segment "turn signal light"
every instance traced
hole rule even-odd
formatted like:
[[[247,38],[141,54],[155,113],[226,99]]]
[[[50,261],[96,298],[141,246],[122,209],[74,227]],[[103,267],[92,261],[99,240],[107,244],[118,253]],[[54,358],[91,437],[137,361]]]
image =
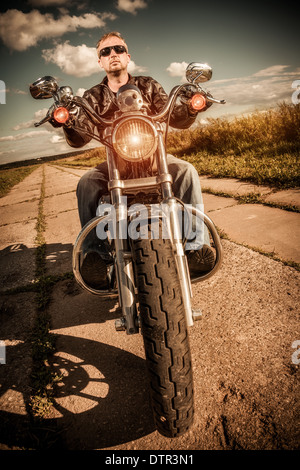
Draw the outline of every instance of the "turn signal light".
[[[58,107],[54,112],[53,116],[55,120],[59,123],[64,123],[68,120],[69,116],[69,112],[66,108],[62,107]]]
[[[198,111],[199,111],[206,107],[206,101],[205,97],[201,94],[196,94],[191,98],[190,103],[190,105],[193,110]]]

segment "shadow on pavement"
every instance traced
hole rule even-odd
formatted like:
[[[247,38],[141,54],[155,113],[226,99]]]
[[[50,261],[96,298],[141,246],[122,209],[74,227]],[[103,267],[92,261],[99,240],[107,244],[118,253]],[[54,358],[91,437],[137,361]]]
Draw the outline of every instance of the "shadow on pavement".
[[[57,420],[57,425],[63,429],[62,447],[69,450],[80,450],[97,449],[114,446],[137,439],[156,430],[154,424],[148,398],[148,383],[144,360],[133,354],[116,347],[86,339],[60,335],[58,339],[59,344],[65,346],[60,348],[53,360],[54,367],[64,374],[63,381],[57,386],[54,403],[55,410],[61,415]]]
[[[134,353],[136,346],[130,344],[130,352],[123,348],[122,337],[114,337],[115,346],[111,346],[110,328],[114,331],[110,321],[116,316],[114,311],[115,301],[104,301],[82,290],[73,279],[66,279],[56,283],[53,289],[48,311],[52,319],[52,326],[56,339],[56,352],[52,360],[52,368],[62,376],[62,380],[56,385],[53,402],[53,411],[50,417],[33,421],[28,410],[31,388],[30,378],[32,369],[31,346],[31,333],[36,314],[35,292],[24,292],[9,294],[2,293],[0,297],[0,339],[6,341],[6,364],[0,364],[0,448],[31,448],[35,449],[56,448],[86,450],[115,446],[141,437],[155,430],[148,394],[148,381],[145,360]],[[23,277],[22,266],[34,266],[35,249],[20,245],[15,245],[0,251],[0,266],[7,267],[2,272],[2,290],[25,285],[30,277],[31,269],[26,270],[26,278]],[[61,269],[65,261],[70,262],[72,244],[54,244],[47,246],[48,253],[55,254],[55,262]],[[108,329],[104,334],[102,328]],[[9,283],[13,279],[13,286]],[[135,341],[142,341],[141,337]]]

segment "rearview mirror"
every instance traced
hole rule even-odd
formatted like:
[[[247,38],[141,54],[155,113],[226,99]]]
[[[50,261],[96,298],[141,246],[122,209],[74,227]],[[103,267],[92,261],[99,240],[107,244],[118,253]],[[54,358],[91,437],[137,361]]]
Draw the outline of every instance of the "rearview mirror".
[[[47,99],[53,97],[54,94],[57,93],[58,87],[57,81],[52,77],[50,76],[46,76],[38,79],[33,83],[29,86],[31,95],[34,99]]]
[[[212,76],[212,68],[207,64],[192,62],[187,66],[186,71],[186,78],[188,82],[195,84],[201,83],[210,80]]]

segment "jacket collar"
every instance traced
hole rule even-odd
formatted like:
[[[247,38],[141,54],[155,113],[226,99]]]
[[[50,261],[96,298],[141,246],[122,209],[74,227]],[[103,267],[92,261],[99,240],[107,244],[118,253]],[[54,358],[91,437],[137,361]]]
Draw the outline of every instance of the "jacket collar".
[[[107,76],[105,76],[100,84],[103,85],[109,86],[108,85],[108,80]],[[132,83],[134,82],[134,78],[128,73],[128,82],[126,83]]]

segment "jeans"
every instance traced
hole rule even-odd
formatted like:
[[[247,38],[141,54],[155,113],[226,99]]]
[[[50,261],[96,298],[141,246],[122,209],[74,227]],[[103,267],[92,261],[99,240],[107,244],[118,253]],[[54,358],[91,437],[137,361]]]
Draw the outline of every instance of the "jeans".
[[[93,169],[86,172],[81,178],[77,187],[77,193],[79,216],[82,227],[93,218],[95,217],[100,198],[108,192],[108,173],[107,162],[105,161]],[[203,211],[203,203],[201,187],[198,173],[192,164],[168,154],[167,160],[169,171],[173,179],[173,188],[174,196],[182,201],[186,204],[190,204],[197,207]],[[84,251],[93,250],[99,251],[98,249],[100,241],[96,236],[95,231],[92,231],[85,241],[83,247]],[[210,245],[207,227],[204,225],[204,234],[201,238],[204,243]]]

